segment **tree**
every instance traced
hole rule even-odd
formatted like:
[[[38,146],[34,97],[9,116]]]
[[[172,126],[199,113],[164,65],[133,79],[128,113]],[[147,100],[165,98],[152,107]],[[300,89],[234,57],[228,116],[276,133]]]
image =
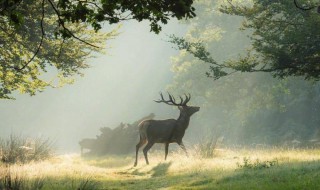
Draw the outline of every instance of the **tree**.
[[[218,62],[214,59],[201,41],[193,42],[188,41],[182,38],[173,37],[172,42],[176,44],[179,49],[185,49],[194,56],[203,61],[211,64],[210,69],[207,73],[207,76],[217,79],[228,74],[236,72],[265,72],[272,73],[273,77],[283,78],[289,76],[301,76],[309,80],[320,80],[320,57],[319,53],[320,49],[319,43],[320,39],[319,31],[320,27],[320,17],[318,13],[314,11],[308,11],[297,8],[293,1],[274,1],[262,0],[242,1],[233,1],[227,0],[227,3],[220,8],[221,12],[226,14],[240,16],[244,18],[241,29],[251,32],[251,47],[245,55],[240,56],[236,59],[232,59],[222,62]],[[300,4],[306,2],[301,0]]]
[[[213,80],[203,75],[207,70],[208,64],[195,57],[191,54],[186,49],[182,49],[177,56],[172,58],[173,62],[172,70],[174,74],[173,81],[168,87],[168,90],[177,94],[190,93],[193,97],[192,104],[200,106],[201,109],[190,125],[196,125],[190,128],[190,133],[186,134],[189,141],[194,140],[196,135],[203,136],[207,135],[208,131],[225,137],[223,143],[228,145],[241,144],[263,143],[277,145],[296,139],[303,142],[312,139],[320,139],[320,136],[318,111],[320,103],[320,97],[316,95],[319,94],[320,86],[319,82],[306,81],[301,77],[290,77],[280,80],[274,78],[268,73],[245,73],[237,72],[227,77],[223,77],[218,80]],[[245,36],[251,33],[247,31],[240,31],[236,29],[241,25],[242,18],[235,15],[225,15],[217,11],[220,6],[221,1],[216,1],[204,0],[195,4],[197,12],[197,19],[190,20],[189,28],[184,38],[188,43],[205,42],[203,46],[217,62],[223,62],[223,60],[233,59],[237,58],[237,55],[245,53],[245,47],[250,46],[250,39]]]
[[[32,1],[23,1],[17,9],[24,17],[24,24],[16,27],[12,27],[11,23],[6,21],[4,17],[0,17],[0,85],[0,98],[13,98],[11,94],[16,91],[33,95],[49,86],[54,87],[61,86],[66,83],[71,83],[74,76],[81,74],[81,70],[89,67],[85,62],[86,59],[92,56],[91,52],[103,53],[102,49],[99,49],[92,46],[84,46],[82,42],[72,38],[66,39],[59,39],[54,36],[56,29],[55,25],[56,15],[45,7],[39,10],[39,4]],[[75,23],[67,25],[73,33],[89,43],[99,46],[104,46],[106,40],[116,36],[116,31],[113,30],[107,33],[96,32],[88,27],[86,23]],[[47,12],[47,17],[42,17],[45,11]]]
[[[99,0],[90,0],[86,1],[78,0],[35,0],[0,0],[0,98],[13,98],[11,94],[16,90],[33,95],[49,86],[60,86],[64,83],[68,82],[72,82],[72,77],[81,74],[81,70],[89,66],[84,61],[94,54],[91,52],[102,53],[105,41],[115,36],[115,30],[104,34],[99,32],[102,23],[107,22],[110,24],[115,24],[125,20],[133,19],[139,21],[147,20],[150,21],[151,31],[158,33],[161,29],[160,23],[165,24],[171,18],[191,18],[195,16],[192,5],[193,1],[189,0],[171,1],[173,0],[159,1],[154,0],[150,1],[127,1],[119,0],[113,1]],[[52,76],[57,71],[58,81],[48,79]]]

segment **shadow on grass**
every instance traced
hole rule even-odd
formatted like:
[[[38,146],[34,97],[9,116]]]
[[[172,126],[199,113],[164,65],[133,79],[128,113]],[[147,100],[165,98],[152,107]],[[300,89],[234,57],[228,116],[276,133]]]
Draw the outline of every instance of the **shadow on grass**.
[[[145,171],[141,168],[131,167],[127,169],[120,171],[114,173],[118,174],[123,175],[145,176],[149,176],[154,177],[163,176],[167,174],[169,168],[172,163],[170,162],[168,163],[160,163],[152,168],[153,169]]]
[[[159,163],[157,166],[153,167],[151,171],[152,175],[151,175],[152,177],[163,176],[167,174],[169,168],[172,163],[170,162],[168,163]]]
[[[134,175],[143,176],[147,174],[144,172],[140,172],[139,169],[135,169],[131,172],[129,173],[132,175]]]

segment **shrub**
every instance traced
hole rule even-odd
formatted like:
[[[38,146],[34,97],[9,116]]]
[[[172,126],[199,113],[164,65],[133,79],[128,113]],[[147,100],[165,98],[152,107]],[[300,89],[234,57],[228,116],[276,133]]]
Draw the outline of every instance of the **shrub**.
[[[211,137],[206,137],[201,140],[200,141],[196,146],[195,144],[195,150],[198,155],[203,158],[210,158],[214,157],[214,151],[217,145],[218,138],[215,138],[212,134]]]
[[[0,157],[2,162],[7,163],[26,163],[31,161],[35,161],[39,160],[46,159],[52,156],[53,152],[53,145],[52,141],[48,139],[38,138],[33,140],[28,138],[16,135],[10,135],[9,139],[3,140],[5,139],[0,139]]]
[[[250,158],[244,157],[243,160],[243,164],[237,163],[237,166],[242,169],[255,169],[270,168],[270,167],[278,165],[278,160],[276,159],[269,161],[261,161],[258,159],[254,160],[256,161],[251,161]]]

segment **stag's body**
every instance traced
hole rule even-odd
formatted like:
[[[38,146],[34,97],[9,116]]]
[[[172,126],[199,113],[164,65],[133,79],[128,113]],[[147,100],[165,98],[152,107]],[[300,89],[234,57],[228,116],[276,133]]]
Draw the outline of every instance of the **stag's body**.
[[[188,155],[185,147],[183,143],[182,139],[189,124],[190,119],[191,115],[198,111],[199,111],[200,107],[186,106],[191,97],[186,96],[186,99],[184,100],[180,97],[181,101],[178,105],[170,94],[169,95],[170,100],[166,102],[163,98],[162,93],[161,96],[162,100],[155,102],[163,102],[169,105],[173,105],[178,106],[180,111],[180,115],[178,119],[156,120],[145,120],[140,123],[139,126],[140,141],[136,146],[136,160],[133,166],[137,166],[138,155],[138,151],[140,147],[147,143],[143,151],[145,158],[147,164],[149,164],[147,153],[150,148],[156,143],[161,143],[165,144],[165,159],[167,158],[169,143],[177,143],[185,152]]]

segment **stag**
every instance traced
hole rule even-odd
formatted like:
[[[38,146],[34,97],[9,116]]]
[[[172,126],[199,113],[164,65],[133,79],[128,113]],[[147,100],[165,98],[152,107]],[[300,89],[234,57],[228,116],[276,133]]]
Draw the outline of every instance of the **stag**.
[[[165,161],[168,154],[169,143],[176,143],[183,149],[188,157],[188,154],[183,142],[182,139],[189,124],[190,118],[192,115],[200,110],[200,107],[192,106],[188,106],[187,103],[191,100],[191,95],[185,95],[185,99],[179,96],[180,100],[179,104],[172,95],[168,93],[169,100],[165,100],[161,92],[160,94],[161,100],[154,101],[158,103],[164,103],[173,106],[177,106],[180,111],[180,115],[178,119],[154,120],[145,120],[140,123],[139,126],[140,141],[136,146],[136,157],[135,161],[134,166],[136,166],[138,161],[138,152],[140,147],[147,143],[143,150],[144,156],[147,164],[149,164],[147,153],[150,149],[155,143],[163,143],[165,146]]]

